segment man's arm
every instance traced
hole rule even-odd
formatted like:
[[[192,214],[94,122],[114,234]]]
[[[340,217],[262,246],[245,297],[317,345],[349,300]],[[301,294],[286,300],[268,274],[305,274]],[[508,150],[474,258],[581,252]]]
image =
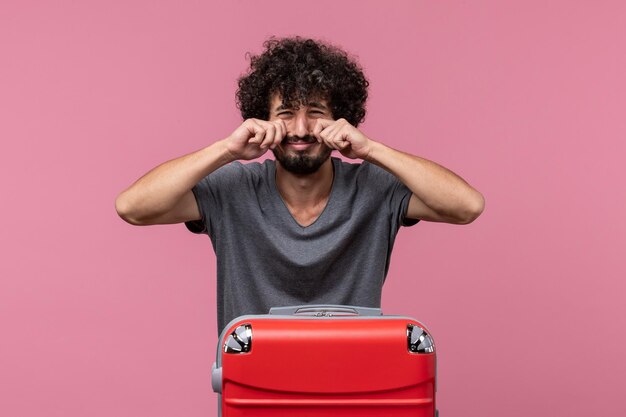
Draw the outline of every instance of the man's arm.
[[[286,128],[283,121],[270,122],[249,118],[228,137],[200,150],[164,163],[154,168],[139,179],[127,189],[119,194],[115,202],[116,210],[122,219],[133,225],[145,225],[178,223],[200,219],[201,215],[194,196],[191,190],[200,180],[225,164],[240,159],[247,160],[257,158],[278,144],[285,136]]]
[[[484,197],[460,177],[449,170],[431,161],[419,157],[395,150],[369,138],[344,119],[336,120],[318,119],[314,128],[313,133],[316,138],[330,147],[338,150],[346,157],[363,159],[379,166],[394,175],[411,190],[412,194],[406,215],[409,218],[458,224],[472,223],[484,210]]]
[[[475,220],[484,210],[484,197],[459,176],[442,166],[432,161],[392,149],[378,142],[371,141],[371,149],[366,159],[390,172],[409,188],[413,193],[410,200],[406,215],[409,218],[458,224],[468,224]]]
[[[198,151],[166,162],[154,168],[140,178],[127,189],[118,195],[115,204],[119,216],[127,222],[134,225],[146,225],[175,223],[201,219],[200,213],[191,188],[207,175],[230,161],[223,141],[219,141]]]

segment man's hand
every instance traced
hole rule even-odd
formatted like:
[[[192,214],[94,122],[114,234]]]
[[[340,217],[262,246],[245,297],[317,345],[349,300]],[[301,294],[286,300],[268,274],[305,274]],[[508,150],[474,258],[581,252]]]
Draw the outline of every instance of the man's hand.
[[[286,134],[287,130],[286,126],[283,120],[267,121],[252,118],[246,120],[227,138],[224,141],[227,150],[233,160],[251,160],[262,156],[268,149],[272,149],[281,143]]]
[[[317,140],[322,143],[333,149],[339,150],[341,154],[349,158],[354,159],[358,158],[366,160],[372,148],[373,141],[366,136],[356,128],[343,118],[335,121],[327,119],[317,119],[317,121],[312,133]]]

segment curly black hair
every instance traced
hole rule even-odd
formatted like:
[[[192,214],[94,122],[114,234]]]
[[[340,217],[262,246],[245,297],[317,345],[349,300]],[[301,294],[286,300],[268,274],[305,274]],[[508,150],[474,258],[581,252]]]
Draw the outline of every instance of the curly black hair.
[[[244,119],[253,118],[268,120],[270,101],[273,94],[278,93],[284,104],[295,109],[312,99],[324,98],[329,102],[334,120],[343,118],[356,127],[366,117],[365,103],[367,99],[369,82],[365,77],[362,69],[357,62],[341,49],[318,40],[302,38],[298,36],[278,39],[272,36],[264,42],[265,51],[259,55],[245,54],[251,57],[251,63],[248,72],[239,78],[236,96],[237,105]]]

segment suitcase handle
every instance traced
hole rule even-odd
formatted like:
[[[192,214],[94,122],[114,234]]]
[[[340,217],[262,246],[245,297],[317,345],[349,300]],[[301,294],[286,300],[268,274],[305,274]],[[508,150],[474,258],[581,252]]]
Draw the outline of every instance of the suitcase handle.
[[[306,305],[294,306],[272,307],[269,312],[270,315],[286,315],[309,316],[329,317],[334,316],[381,316],[383,311],[379,308],[373,308],[356,306],[334,305],[322,305]]]

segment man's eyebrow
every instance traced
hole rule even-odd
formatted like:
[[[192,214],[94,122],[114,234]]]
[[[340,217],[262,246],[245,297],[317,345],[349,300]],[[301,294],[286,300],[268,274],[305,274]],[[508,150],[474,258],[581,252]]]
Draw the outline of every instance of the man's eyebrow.
[[[328,108],[324,105],[322,103],[316,102],[311,102],[307,105],[310,107],[314,107],[321,108],[321,109],[328,110]]]
[[[329,110],[328,107],[318,102],[309,102],[307,107],[314,107],[326,110]],[[279,105],[274,111],[277,112],[283,110],[292,109],[284,104]]]

